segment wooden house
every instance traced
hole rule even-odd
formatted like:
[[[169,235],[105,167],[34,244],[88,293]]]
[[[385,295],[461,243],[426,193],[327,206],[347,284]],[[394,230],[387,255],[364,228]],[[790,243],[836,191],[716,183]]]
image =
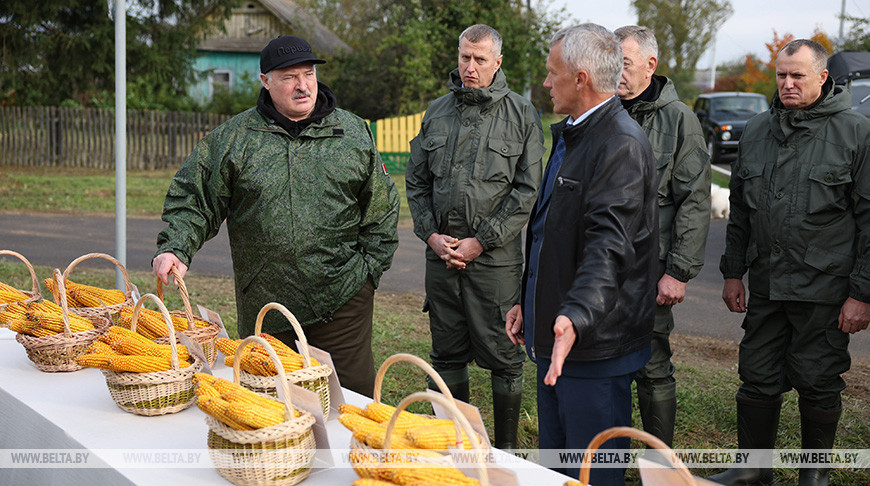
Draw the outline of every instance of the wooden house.
[[[218,30],[205,37],[196,47],[200,55],[193,67],[202,75],[200,80],[190,88],[190,94],[201,102],[211,98],[216,86],[223,86],[231,90],[238,84],[256,82],[259,74],[259,54],[270,40],[281,35],[296,35],[305,39],[312,45],[315,55],[327,59],[341,51],[350,49],[343,41],[316,18],[291,0],[243,0],[232,10],[231,17],[225,22],[223,31]]]

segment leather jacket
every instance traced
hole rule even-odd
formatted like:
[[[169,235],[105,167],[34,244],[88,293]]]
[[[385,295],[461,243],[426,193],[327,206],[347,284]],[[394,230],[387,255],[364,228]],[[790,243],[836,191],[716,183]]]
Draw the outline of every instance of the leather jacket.
[[[592,361],[622,356],[650,344],[655,308],[658,255],[658,212],[656,167],[651,147],[645,134],[615,96],[577,125],[565,128],[567,119],[550,127],[555,141],[564,134],[567,151],[555,180],[544,227],[544,239],[541,247],[534,303],[534,351],[537,356],[551,356],[554,338],[553,325],[557,316],[565,315],[573,322],[578,338],[567,357],[567,361]],[[527,256],[531,245],[530,234],[526,241]],[[535,206],[532,218],[541,217]]]

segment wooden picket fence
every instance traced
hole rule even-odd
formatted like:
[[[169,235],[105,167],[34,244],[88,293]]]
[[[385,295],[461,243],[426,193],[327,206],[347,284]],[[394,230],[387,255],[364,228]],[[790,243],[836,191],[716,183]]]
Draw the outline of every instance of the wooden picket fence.
[[[100,168],[106,169],[115,167],[115,123],[114,110],[108,109],[41,107],[0,107],[0,166],[46,166]],[[196,113],[127,110],[127,169],[159,169],[179,166],[191,152],[198,141],[207,133],[229,118],[225,115]]]
[[[410,142],[419,132],[425,112],[412,115],[381,119],[371,124],[377,147],[389,172],[393,173],[404,172],[410,155]]]
[[[115,166],[115,124],[114,109],[42,107],[0,107],[0,166],[29,166],[74,167],[109,169]],[[127,169],[147,170],[178,167],[192,151],[199,140],[208,132],[227,120],[230,116],[202,113],[127,110]],[[410,141],[419,131],[424,113],[381,119],[370,124],[381,156],[389,171],[393,173],[403,172],[407,165]]]

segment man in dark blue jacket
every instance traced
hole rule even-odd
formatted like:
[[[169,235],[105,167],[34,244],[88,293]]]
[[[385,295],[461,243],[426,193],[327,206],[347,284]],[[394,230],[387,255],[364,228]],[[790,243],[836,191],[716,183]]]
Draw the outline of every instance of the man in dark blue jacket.
[[[538,367],[538,409],[540,449],[584,449],[597,433],[614,426],[631,426],[631,381],[649,358],[656,299],[658,228],[656,179],[652,150],[645,134],[624,109],[615,94],[624,62],[619,41],[609,30],[594,24],[582,24],[559,31],[553,38],[547,64],[549,74],[543,86],[549,88],[555,111],[569,116],[551,127],[555,146],[528,226],[522,302],[509,311],[505,329],[514,342],[523,342]],[[592,469],[591,485],[624,485],[624,467]],[[630,442],[626,439],[607,446],[627,449]],[[576,476],[576,468],[565,472]]]

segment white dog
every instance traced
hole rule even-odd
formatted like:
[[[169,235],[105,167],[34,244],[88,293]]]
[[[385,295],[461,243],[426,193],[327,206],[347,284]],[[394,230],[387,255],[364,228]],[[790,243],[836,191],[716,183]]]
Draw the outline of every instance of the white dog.
[[[711,187],[711,219],[728,219],[730,212],[730,203],[729,205],[730,190],[714,184]]]

